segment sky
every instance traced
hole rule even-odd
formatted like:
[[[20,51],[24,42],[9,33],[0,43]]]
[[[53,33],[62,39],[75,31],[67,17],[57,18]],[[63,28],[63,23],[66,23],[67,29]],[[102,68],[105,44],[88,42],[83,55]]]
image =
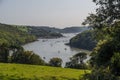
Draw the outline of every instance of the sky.
[[[40,26],[48,26],[60,28],[75,26],[81,26],[81,24],[84,20],[89,14],[90,13],[94,13],[95,11],[95,4],[91,1],[93,0],[0,0],[0,23],[12,24],[19,25],[23,25]]]

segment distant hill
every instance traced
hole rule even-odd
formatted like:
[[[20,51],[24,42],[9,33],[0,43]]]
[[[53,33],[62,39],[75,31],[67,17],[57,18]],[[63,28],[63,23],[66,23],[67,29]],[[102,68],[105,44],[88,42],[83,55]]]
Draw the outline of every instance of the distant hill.
[[[61,32],[64,33],[75,33],[82,32],[89,29],[88,27],[69,27],[62,29]]]
[[[69,27],[62,29],[52,27],[46,26],[27,26],[28,30],[26,30],[30,33],[28,34],[32,34],[38,37],[45,38],[58,38],[64,36],[60,33],[75,33],[82,32],[89,29],[88,27]],[[25,30],[24,29],[24,31],[25,31]]]
[[[72,27],[69,27],[62,29],[52,27],[46,26],[27,26],[35,30],[39,30],[39,31],[43,30],[49,32],[62,33],[75,33],[82,32],[89,29],[88,27],[74,27],[76,26]]]
[[[27,26],[28,30],[28,33],[34,35],[39,38],[39,37],[42,38],[56,38],[63,37],[63,35],[57,31],[58,30],[53,28],[47,27],[43,27],[31,26]]]
[[[38,37],[43,38],[57,38],[62,37],[64,36],[60,33],[75,33],[82,32],[89,29],[87,28],[89,27],[77,27],[79,26],[75,27],[76,26],[72,27],[69,27],[62,29],[52,27],[46,26],[26,26],[22,25],[24,26],[18,25],[14,25],[4,24],[0,24],[0,36],[1,34],[0,39],[0,41],[4,42],[13,43],[17,41],[17,42],[22,43],[30,42],[31,41],[36,40],[36,38],[34,37],[40,38]],[[4,34],[5,35],[8,37],[5,38]],[[7,42],[10,41],[12,42]],[[3,37],[4,36],[4,39]]]

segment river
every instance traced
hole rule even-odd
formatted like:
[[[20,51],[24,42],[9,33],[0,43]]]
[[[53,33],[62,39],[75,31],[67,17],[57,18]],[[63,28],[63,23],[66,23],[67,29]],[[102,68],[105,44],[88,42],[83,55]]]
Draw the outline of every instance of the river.
[[[63,66],[65,66],[65,63],[70,60],[68,59],[73,56],[75,54],[81,51],[87,51],[85,50],[75,48],[71,48],[70,46],[64,44],[67,43],[68,43],[71,38],[77,34],[73,33],[70,33],[68,34],[64,34],[63,33],[64,37],[53,39],[37,39],[39,40],[25,45],[23,46],[25,50],[29,50],[32,51],[37,54],[41,56],[41,58],[43,58],[47,63],[51,58],[56,57],[58,57],[62,59],[63,61],[62,67]]]

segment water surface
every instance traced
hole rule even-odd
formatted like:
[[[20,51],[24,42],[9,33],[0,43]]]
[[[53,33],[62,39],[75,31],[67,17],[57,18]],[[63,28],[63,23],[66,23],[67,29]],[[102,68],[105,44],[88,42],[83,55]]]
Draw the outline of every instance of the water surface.
[[[68,60],[69,62],[69,58],[75,54],[81,51],[85,51],[80,49],[75,48],[71,48],[70,46],[64,44],[67,43],[68,43],[70,39],[71,38],[77,34],[73,33],[70,33],[68,34],[63,34],[65,37],[54,39],[37,39],[39,40],[25,45],[23,46],[25,50],[29,50],[34,52],[35,53],[40,55],[42,59],[43,58],[47,63],[51,58],[56,57],[58,57],[62,59],[63,61],[63,67]]]

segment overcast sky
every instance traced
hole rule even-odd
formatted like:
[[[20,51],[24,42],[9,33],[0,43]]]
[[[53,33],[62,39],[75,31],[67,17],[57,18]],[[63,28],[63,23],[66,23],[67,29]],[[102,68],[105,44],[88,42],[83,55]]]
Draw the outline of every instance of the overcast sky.
[[[60,28],[74,26],[81,26],[81,24],[88,15],[88,13],[96,12],[95,11],[95,4],[91,1],[93,0],[0,0],[0,22],[3,23],[12,24],[23,25],[27,25],[44,26],[58,27]]]

